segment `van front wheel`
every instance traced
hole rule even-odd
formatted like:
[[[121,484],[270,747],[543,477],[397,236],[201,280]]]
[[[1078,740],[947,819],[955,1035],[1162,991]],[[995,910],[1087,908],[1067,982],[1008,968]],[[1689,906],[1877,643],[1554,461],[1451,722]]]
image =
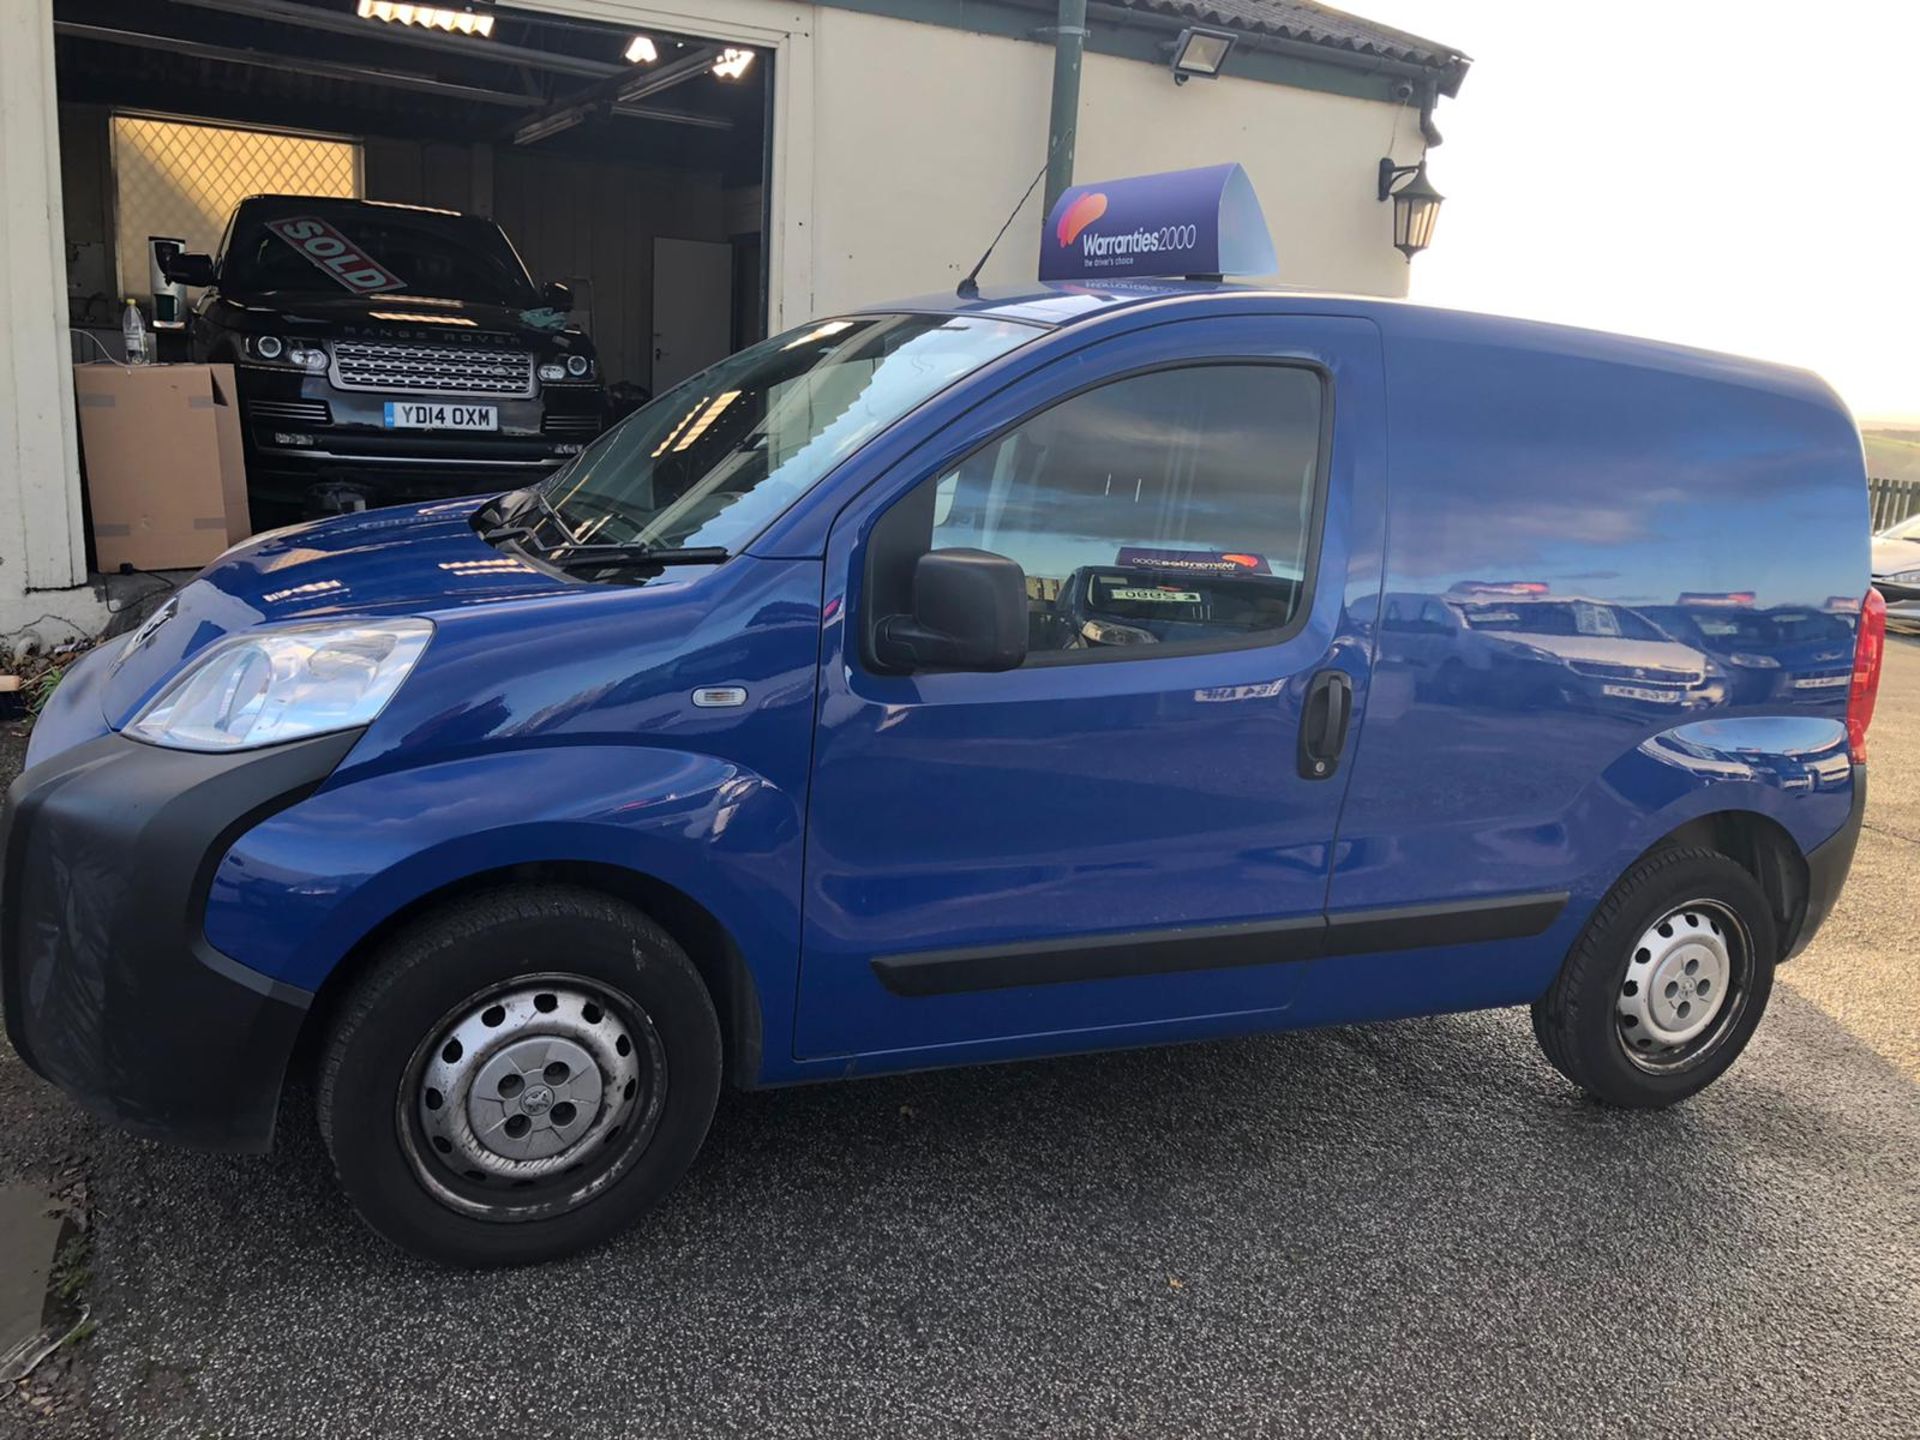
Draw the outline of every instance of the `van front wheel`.
[[[371,1228],[405,1248],[447,1264],[471,1266],[529,1263],[576,1252],[623,1230],[662,1198],[681,1177],[703,1141],[717,1098],[723,1061],[717,1020],[703,981],[678,945],[640,912],[612,898],[565,886],[518,886],[462,902],[415,922],[386,945],[345,999],[325,1043],[318,1096],[320,1127],[344,1190]]]
[[[1750,872],[1717,851],[1678,847],[1655,852],[1632,868],[1602,901],[1546,994],[1531,1008],[1535,1035],[1550,1062],[1577,1086],[1602,1103],[1629,1108],[1665,1107],[1700,1091],[1732,1065],[1756,1029],[1771,992],[1778,933],[1767,899]]]

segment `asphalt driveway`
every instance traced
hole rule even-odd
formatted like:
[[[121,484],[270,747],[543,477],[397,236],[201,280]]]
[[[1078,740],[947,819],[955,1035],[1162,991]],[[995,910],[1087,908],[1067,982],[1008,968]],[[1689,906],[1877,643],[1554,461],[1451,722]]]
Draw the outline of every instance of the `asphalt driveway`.
[[[98,1129],[6,1055],[0,1056],[0,1181],[84,1169],[94,1209],[93,1334],[67,1406],[52,1422],[0,1400],[0,1432],[266,1436],[1408,1433],[1913,1436],[1920,1401],[1920,644],[1896,640],[1876,726],[1869,826],[1843,907],[1810,953],[1793,963],[1751,1051],[1719,1086],[1667,1114],[1623,1117],[1585,1104],[1538,1058],[1522,1011],[727,1097],[702,1160],[664,1212],[615,1246],[563,1266],[483,1276],[439,1272],[396,1253],[364,1231],[336,1196],[311,1125],[297,1124],[274,1157],[235,1160],[176,1152]]]

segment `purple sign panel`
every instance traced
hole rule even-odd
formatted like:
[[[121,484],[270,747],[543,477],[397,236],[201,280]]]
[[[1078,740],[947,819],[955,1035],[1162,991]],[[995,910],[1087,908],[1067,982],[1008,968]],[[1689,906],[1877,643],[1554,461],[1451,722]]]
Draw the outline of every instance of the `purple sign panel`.
[[[1074,186],[1063,193],[1050,214],[1042,242],[1038,277],[1044,281],[1271,273],[1278,265],[1264,217],[1247,175],[1237,163]]]

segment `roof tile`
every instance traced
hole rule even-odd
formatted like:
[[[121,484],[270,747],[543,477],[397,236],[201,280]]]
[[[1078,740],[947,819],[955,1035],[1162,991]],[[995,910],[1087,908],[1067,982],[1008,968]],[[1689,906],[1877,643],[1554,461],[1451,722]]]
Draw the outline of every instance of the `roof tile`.
[[[1217,25],[1247,33],[1269,35],[1358,52],[1435,68],[1464,68],[1466,57],[1454,48],[1307,0],[1108,0],[1123,8],[1172,17],[1186,22]]]

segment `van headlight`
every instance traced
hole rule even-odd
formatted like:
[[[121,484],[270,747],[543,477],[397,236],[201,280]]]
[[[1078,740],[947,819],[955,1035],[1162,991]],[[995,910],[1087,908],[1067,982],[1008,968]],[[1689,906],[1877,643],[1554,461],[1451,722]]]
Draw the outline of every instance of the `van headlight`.
[[[386,621],[332,622],[266,627],[227,636],[193,658],[125,728],[130,737],[181,750],[220,752],[249,749],[367,725],[377,717],[420,658],[433,634],[433,623],[416,617]]]

